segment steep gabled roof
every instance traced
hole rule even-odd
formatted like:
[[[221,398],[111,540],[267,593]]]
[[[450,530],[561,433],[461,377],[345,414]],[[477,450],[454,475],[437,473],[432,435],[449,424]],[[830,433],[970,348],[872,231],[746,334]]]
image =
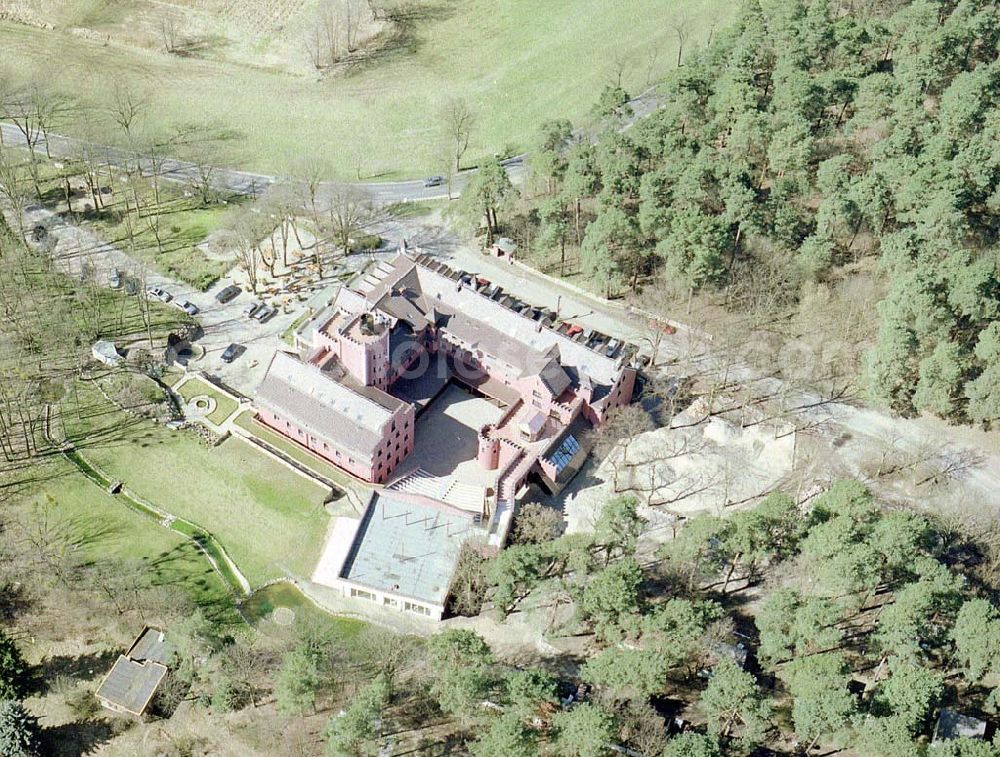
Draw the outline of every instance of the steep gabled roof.
[[[291,421],[317,438],[331,442],[340,448],[354,451],[365,457],[371,457],[382,438],[381,430],[401,405],[398,400],[372,387],[368,387],[362,392],[288,353],[277,351],[273,357],[263,381],[257,391],[258,404]]]

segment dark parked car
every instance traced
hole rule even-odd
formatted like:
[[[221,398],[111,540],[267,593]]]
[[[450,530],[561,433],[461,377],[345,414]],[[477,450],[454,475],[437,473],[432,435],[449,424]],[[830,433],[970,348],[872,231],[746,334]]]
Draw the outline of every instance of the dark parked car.
[[[216,300],[220,303],[224,304],[231,301],[240,294],[241,290],[237,285],[229,285],[220,291],[216,296]]]
[[[433,176],[424,179],[423,186],[428,188],[442,186],[445,182],[444,177],[440,176]]]
[[[221,359],[226,363],[232,363],[243,351],[243,347],[236,343],[231,343],[222,354]]]

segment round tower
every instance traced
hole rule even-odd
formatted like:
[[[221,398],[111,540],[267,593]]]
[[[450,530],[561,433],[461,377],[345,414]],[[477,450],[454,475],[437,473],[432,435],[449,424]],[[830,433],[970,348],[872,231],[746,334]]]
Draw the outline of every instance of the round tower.
[[[499,438],[493,438],[492,433],[494,429],[492,424],[487,424],[480,431],[478,435],[478,453],[477,458],[480,465],[486,470],[497,470],[499,463],[500,443]]]

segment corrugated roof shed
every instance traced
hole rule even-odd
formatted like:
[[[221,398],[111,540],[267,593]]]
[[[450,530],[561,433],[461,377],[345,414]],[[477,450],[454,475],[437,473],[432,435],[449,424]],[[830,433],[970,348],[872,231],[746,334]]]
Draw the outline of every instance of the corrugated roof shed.
[[[942,709],[935,727],[933,742],[937,742],[961,738],[976,739],[984,739],[986,731],[987,723],[980,719],[960,713],[950,709]]]

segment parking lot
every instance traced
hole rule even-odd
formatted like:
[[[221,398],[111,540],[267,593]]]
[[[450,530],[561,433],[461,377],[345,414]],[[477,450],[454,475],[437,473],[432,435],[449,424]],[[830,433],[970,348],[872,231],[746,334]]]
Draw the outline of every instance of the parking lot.
[[[68,275],[79,276],[88,268],[97,282],[109,286],[113,271],[120,271],[123,279],[130,277],[170,293],[172,303],[190,302],[200,310],[194,318],[202,325],[204,335],[196,341],[196,353],[188,368],[216,375],[233,388],[251,396],[262,379],[274,351],[287,344],[280,338],[306,310],[309,303],[321,303],[335,294],[339,284],[335,279],[306,301],[298,301],[287,307],[276,307],[275,314],[264,322],[245,317],[244,311],[248,304],[260,299],[248,291],[243,274],[236,267],[207,291],[201,292],[188,284],[160,274],[137,262],[123,251],[101,239],[87,228],[67,223],[51,210],[33,205],[25,210],[26,226],[45,225],[49,236],[49,254]],[[242,291],[226,304],[218,302],[215,295],[234,282]],[[368,256],[352,257],[344,260],[339,269],[359,269],[369,262]],[[231,343],[239,344],[242,349],[238,357],[228,364],[221,359],[224,352]]]

